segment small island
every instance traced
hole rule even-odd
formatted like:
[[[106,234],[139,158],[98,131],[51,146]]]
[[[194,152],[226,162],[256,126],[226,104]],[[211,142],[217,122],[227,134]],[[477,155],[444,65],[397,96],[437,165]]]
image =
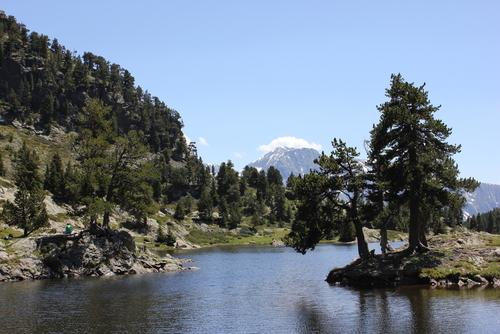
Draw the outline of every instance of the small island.
[[[331,284],[344,285],[367,288],[380,287],[393,287],[399,285],[426,285],[439,288],[474,287],[500,287],[500,236],[458,229],[447,234],[436,235],[429,238],[430,251],[409,257],[404,255],[404,250],[383,254],[376,255],[366,261],[358,260],[342,268],[333,269],[328,275],[326,281]]]

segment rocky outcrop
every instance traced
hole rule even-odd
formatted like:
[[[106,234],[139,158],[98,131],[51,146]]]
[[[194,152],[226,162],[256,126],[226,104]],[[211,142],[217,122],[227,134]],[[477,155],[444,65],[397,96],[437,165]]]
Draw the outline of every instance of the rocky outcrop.
[[[425,279],[422,279],[419,275],[418,264],[411,261],[406,261],[404,257],[399,256],[395,252],[394,254],[380,255],[375,256],[367,260],[363,260],[359,259],[345,267],[333,269],[327,277],[326,281],[332,284],[346,285],[360,287],[387,287],[399,285],[424,284],[429,281]]]
[[[0,281],[15,281],[31,279],[62,278],[71,277],[120,275],[183,270],[190,269],[183,266],[183,261],[169,256],[159,257],[148,251],[138,252],[132,237],[127,231],[100,230],[102,231],[84,231],[78,234],[69,236],[61,234],[23,239],[11,247],[11,255],[0,249]]]

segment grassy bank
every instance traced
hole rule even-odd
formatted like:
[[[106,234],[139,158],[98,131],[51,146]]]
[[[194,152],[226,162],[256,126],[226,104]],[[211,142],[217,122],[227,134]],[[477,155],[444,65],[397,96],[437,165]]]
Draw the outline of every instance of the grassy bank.
[[[256,228],[257,232],[251,234],[245,231],[250,231],[248,228],[242,229],[238,232],[233,232],[221,229],[213,231],[191,230],[187,238],[191,242],[204,247],[219,245],[270,245],[274,240],[281,241],[289,232],[289,228],[269,227],[260,226]]]
[[[500,278],[500,249],[496,250],[500,245],[500,235],[491,235],[486,233],[456,232],[446,235],[440,235],[433,238],[432,243],[436,246],[432,253],[433,257],[428,260],[439,262],[436,266],[423,267],[420,276],[436,280],[451,279],[458,277],[462,277],[473,278],[478,275],[491,280],[493,277]]]

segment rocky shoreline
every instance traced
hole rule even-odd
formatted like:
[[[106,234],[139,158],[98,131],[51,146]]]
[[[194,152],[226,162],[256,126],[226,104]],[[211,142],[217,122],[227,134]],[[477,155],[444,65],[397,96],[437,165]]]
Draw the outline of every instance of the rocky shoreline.
[[[364,262],[358,260],[345,267],[332,269],[325,280],[331,284],[364,288],[391,287],[402,285],[425,285],[433,287],[445,288],[486,286],[500,288],[500,279],[494,276],[488,276],[484,277],[478,274],[470,273],[465,273],[461,275],[455,273],[443,278],[434,278],[422,275],[422,267],[397,259],[397,255],[392,256],[390,255],[385,257],[379,256]]]
[[[331,284],[365,288],[382,287],[392,287],[402,285],[426,285],[431,287],[444,288],[469,287],[500,287],[500,248],[496,248],[497,237],[485,233],[458,232],[447,235],[441,235],[430,238],[431,251],[421,254],[417,254],[410,256],[405,256],[399,251],[394,252],[383,255],[377,255],[367,260],[358,259],[345,267],[332,269],[325,280]]]
[[[160,257],[147,250],[138,250],[132,237],[127,231],[104,230],[94,231],[85,230],[77,234],[71,235],[56,234],[16,240],[8,249],[4,247],[0,248],[0,282],[60,278],[95,277],[162,272],[168,272],[193,269],[184,265],[187,260],[178,259],[168,255]]]

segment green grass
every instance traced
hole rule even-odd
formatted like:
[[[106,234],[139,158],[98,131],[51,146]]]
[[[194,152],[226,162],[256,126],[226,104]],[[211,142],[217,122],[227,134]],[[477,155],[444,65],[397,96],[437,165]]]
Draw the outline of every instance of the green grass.
[[[487,245],[489,246],[496,247],[500,247],[500,235],[490,235],[486,237]]]
[[[204,232],[199,230],[192,230],[187,237],[187,240],[193,243],[200,245],[207,245],[224,244],[228,243],[228,239],[227,235],[223,232],[215,231]]]
[[[187,237],[190,242],[203,246],[218,245],[270,245],[273,240],[281,240],[287,234],[289,230],[285,228],[281,228],[262,226],[257,228],[257,234],[248,236],[239,235],[235,235],[228,232],[218,231],[210,231],[204,232],[199,230],[193,229]]]
[[[50,160],[54,153],[58,152],[65,163],[71,159],[71,142],[69,134],[64,135],[64,139],[59,138],[56,140],[49,140],[46,138],[36,135],[25,129],[18,129],[12,126],[0,125],[0,132],[2,135],[0,138],[0,150],[3,154],[4,164],[7,170],[7,175],[9,179],[12,174],[11,153],[16,152],[21,147],[23,142],[26,142],[28,147],[35,150],[39,156],[42,164],[45,165]],[[11,136],[13,138],[12,142],[8,141]]]
[[[8,188],[14,187],[14,184],[11,182],[1,177],[0,178],[0,186]]]
[[[388,239],[391,241],[399,241],[402,239],[406,239],[407,237],[407,233],[399,231],[393,230],[387,230]]]
[[[466,277],[471,278],[477,275],[487,278],[500,277],[500,260],[491,258],[481,265],[477,265],[467,260],[447,261],[433,268],[423,268],[421,272],[422,277],[432,278],[437,280],[455,277]]]
[[[159,243],[154,240],[154,238],[147,236],[135,236],[134,239],[137,249],[140,250],[145,246],[147,249],[157,251],[167,251],[175,249],[175,248],[162,243]]]
[[[252,244],[259,245],[270,245],[274,239],[279,241],[283,239],[286,235],[288,233],[288,229],[284,228],[263,228],[258,230],[258,234],[251,236],[230,236],[228,244],[233,245],[248,245]]]
[[[23,236],[23,232],[20,231],[9,227],[5,228],[0,228],[0,239],[4,239],[4,237],[11,235],[15,238],[21,237]]]
[[[481,273],[479,274],[485,277],[490,278],[494,277],[499,278],[500,276],[500,260],[496,260],[498,261],[489,262],[486,266],[481,269]]]
[[[65,213],[59,213],[55,215],[49,215],[49,219],[50,219],[56,222],[63,222],[70,217]]]

